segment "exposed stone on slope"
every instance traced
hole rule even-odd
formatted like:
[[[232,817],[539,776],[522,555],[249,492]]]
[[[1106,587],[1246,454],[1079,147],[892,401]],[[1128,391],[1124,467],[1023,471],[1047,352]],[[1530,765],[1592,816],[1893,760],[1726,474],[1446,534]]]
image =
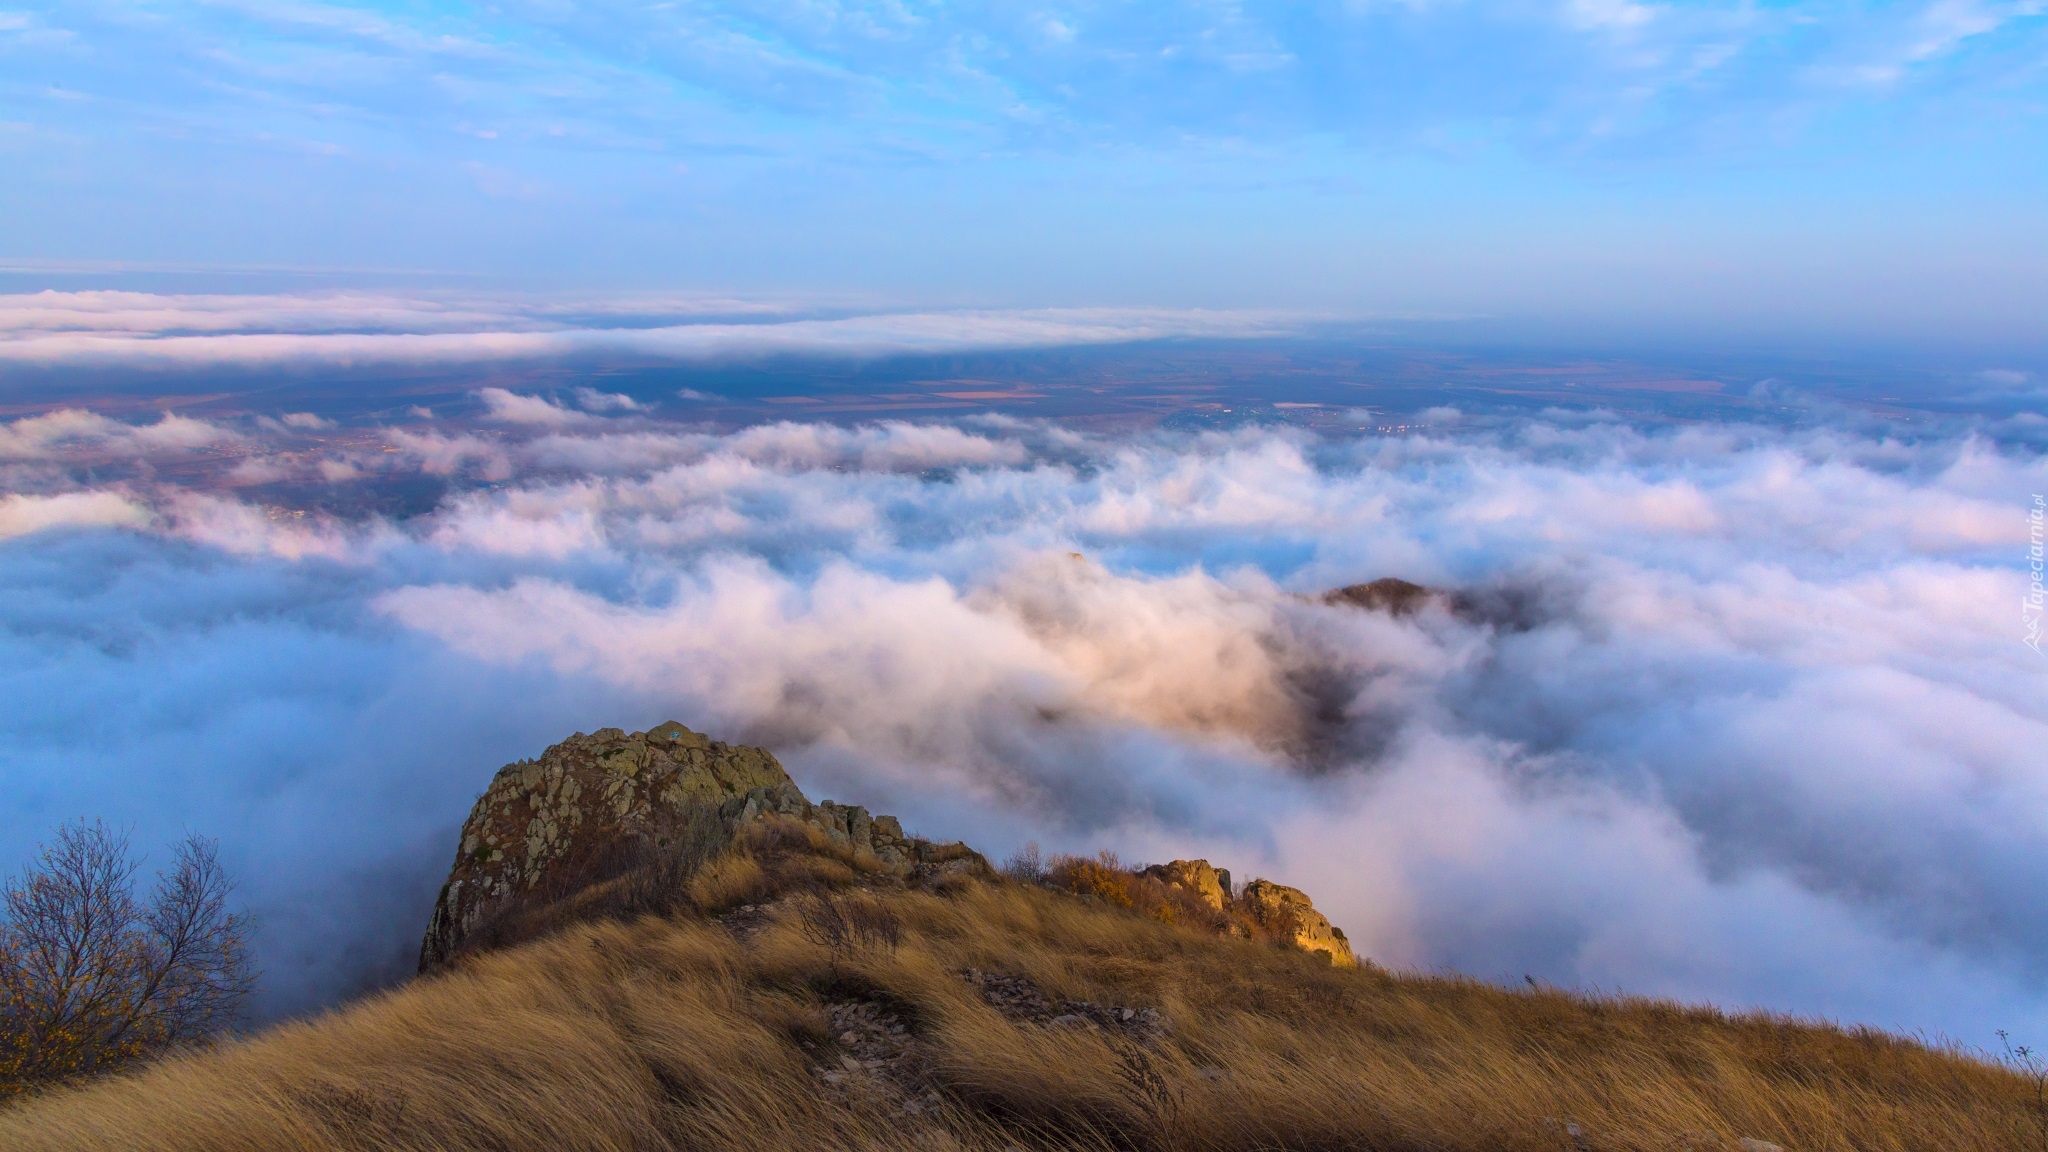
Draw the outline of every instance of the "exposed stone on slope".
[[[1245,886],[1242,902],[1264,926],[1287,935],[1296,947],[1311,953],[1326,953],[1337,966],[1356,967],[1358,962],[1343,932],[1313,907],[1309,897],[1298,889],[1263,880],[1255,880]]]
[[[446,961],[493,907],[518,894],[531,891],[553,875],[585,865],[618,843],[641,837],[658,839],[695,810],[715,812],[723,835],[764,816],[777,813],[814,826],[858,857],[872,857],[877,869],[904,878],[936,879],[987,870],[987,862],[962,844],[939,844],[904,834],[895,816],[873,816],[863,807],[808,801],[772,754],[763,749],[717,742],[674,721],[637,734],[611,728],[574,736],[547,749],[537,760],[515,762],[499,770],[464,824],[455,863],[437,901],[421,950],[422,971]]]
[[[1229,871],[1214,868],[1207,860],[1175,860],[1165,865],[1153,865],[1144,869],[1142,874],[1183,889],[1214,910],[1222,911],[1233,894]]]
[[[979,990],[985,1002],[1008,1018],[1052,1029],[1073,1027],[1104,1032],[1147,1045],[1155,1044],[1168,1028],[1165,1018],[1155,1009],[1073,1000],[1054,1001],[1027,979],[969,968],[958,973]]]
[[[804,1042],[814,1060],[811,1073],[826,1091],[845,1096],[866,1098],[872,1103],[893,1103],[896,1108],[913,1115],[942,1106],[943,1100],[934,1092],[924,1090],[915,1058],[917,1046],[906,1025],[886,1004],[871,999],[833,1003],[826,1008],[826,1024],[833,1042],[823,1047]]]

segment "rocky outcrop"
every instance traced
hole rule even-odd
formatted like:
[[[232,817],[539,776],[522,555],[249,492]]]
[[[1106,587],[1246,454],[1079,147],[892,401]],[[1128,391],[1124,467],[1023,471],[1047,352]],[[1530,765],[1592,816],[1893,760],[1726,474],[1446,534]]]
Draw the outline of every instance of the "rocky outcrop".
[[[1327,954],[1333,964],[1344,967],[1356,967],[1358,962],[1344,933],[1313,907],[1309,897],[1298,889],[1263,880],[1255,880],[1245,886],[1241,902],[1256,920],[1270,930],[1279,933],[1303,951]]]
[[[1359,963],[1343,932],[1314,908],[1309,896],[1297,889],[1258,878],[1247,884],[1241,894],[1233,894],[1229,871],[1214,868],[1207,860],[1177,860],[1144,868],[1139,874],[1177,888],[1213,910],[1248,917],[1272,936],[1309,953],[1325,953],[1336,966],[1355,967]]]
[[[825,801],[810,803],[793,783],[787,783],[756,789],[721,806],[721,816],[728,825],[736,827],[770,814],[786,816],[820,829],[835,844],[850,850],[858,858],[871,859],[878,869],[901,878],[926,880],[993,872],[985,859],[962,843],[933,841],[905,835],[896,816],[870,814],[865,807]]]
[[[1222,911],[1233,895],[1229,871],[1214,868],[1207,860],[1176,860],[1164,865],[1153,865],[1145,868],[1141,874],[1182,889],[1215,911]]]
[[[717,742],[674,721],[634,734],[613,727],[571,737],[536,758],[501,767],[463,825],[455,862],[438,898],[422,945],[420,969],[431,969],[451,958],[466,936],[500,903],[588,864],[614,845],[641,837],[659,841],[665,830],[715,814],[717,834],[729,837],[742,825],[774,813],[812,825],[882,873],[927,879],[987,870],[987,862],[964,846],[905,836],[895,816],[872,815],[862,807],[808,801],[772,754],[763,749]]]
[[[870,873],[928,882],[991,872],[985,860],[966,846],[907,836],[896,818],[851,805],[809,801],[771,753],[759,748],[721,743],[673,721],[636,734],[613,728],[572,736],[539,756],[501,767],[464,822],[453,867],[436,903],[421,949],[422,971],[444,964],[494,911],[539,888],[542,904],[587,888],[602,872],[605,855],[622,845],[671,843],[679,836],[722,847],[748,823],[778,816],[815,828]],[[1235,894],[1229,873],[1199,859],[1149,866],[1141,874],[1186,892],[1240,935],[1253,935],[1250,922],[1269,935],[1348,967],[1358,963],[1347,940],[1300,890],[1257,879]]]

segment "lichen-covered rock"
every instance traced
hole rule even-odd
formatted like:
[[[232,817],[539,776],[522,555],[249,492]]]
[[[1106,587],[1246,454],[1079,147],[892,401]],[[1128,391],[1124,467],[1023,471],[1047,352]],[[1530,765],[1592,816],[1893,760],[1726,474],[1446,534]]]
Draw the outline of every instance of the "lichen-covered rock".
[[[700,807],[715,810],[726,833],[772,813],[808,823],[879,870],[904,878],[940,878],[961,871],[987,872],[987,862],[964,846],[905,836],[895,816],[871,816],[864,807],[809,802],[772,754],[762,749],[717,742],[674,721],[637,734],[611,728],[573,736],[533,759],[501,767],[463,825],[455,863],[437,901],[422,946],[420,967],[424,971],[445,962],[496,903],[538,886],[554,870],[588,858],[621,839],[659,831],[665,822]]]
[[[718,806],[759,789],[794,785],[781,765],[766,750],[717,742],[674,721],[637,734],[611,728],[576,735],[547,749],[539,758],[501,767],[463,825],[455,863],[439,897],[423,943],[421,965],[424,970],[445,960],[495,901],[533,887],[556,865],[695,805]]]
[[[1166,864],[1147,867],[1142,874],[1183,889],[1211,908],[1221,911],[1232,895],[1229,871],[1214,868],[1207,860],[1192,860],[1176,860]]]
[[[1326,953],[1335,966],[1356,967],[1358,962],[1343,932],[1313,907],[1309,897],[1298,889],[1263,880],[1255,880],[1245,886],[1242,902],[1263,925],[1286,934],[1294,945],[1304,951]]]

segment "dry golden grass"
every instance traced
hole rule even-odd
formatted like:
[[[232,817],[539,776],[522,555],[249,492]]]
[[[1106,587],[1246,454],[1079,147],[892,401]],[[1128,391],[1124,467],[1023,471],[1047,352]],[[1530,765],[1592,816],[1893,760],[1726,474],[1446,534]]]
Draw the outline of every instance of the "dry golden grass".
[[[0,1146],[10,1150],[693,1149],[1037,1148],[1560,1150],[1737,1149],[1745,1136],[1804,1152],[2003,1152],[2040,1146],[2032,1084],[1997,1065],[1882,1034],[1634,1000],[1506,990],[1461,980],[1342,969],[1260,942],[1216,939],[1072,896],[1001,881],[967,882],[938,895],[886,885],[812,843],[756,844],[713,864],[693,882],[691,905],[709,910],[860,883],[901,922],[900,946],[829,950],[805,935],[801,894],[749,915],[744,937],[698,915],[561,925],[539,942],[467,958],[453,969],[328,1016],[88,1087],[52,1094],[0,1114]],[[960,973],[970,967],[1029,980],[1050,997],[1159,1009],[1170,1025],[1155,1045],[1134,1045],[1104,1030],[1050,1029],[999,1014]],[[815,1067],[840,1067],[827,1010],[850,1001],[876,1001],[907,1026],[908,1054],[889,1071],[826,1084]],[[906,1094],[938,1093],[939,1106],[906,1113]]]

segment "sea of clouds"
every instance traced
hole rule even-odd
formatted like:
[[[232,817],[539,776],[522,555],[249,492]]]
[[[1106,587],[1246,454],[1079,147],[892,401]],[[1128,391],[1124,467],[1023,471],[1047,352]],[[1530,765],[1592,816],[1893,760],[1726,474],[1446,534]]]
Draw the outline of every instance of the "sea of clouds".
[[[509,435],[421,424],[326,451],[267,454],[268,439],[320,420],[126,423],[70,410],[0,422],[0,667],[0,860],[19,861],[60,820],[92,815],[131,826],[145,848],[190,828],[219,836],[260,924],[266,1013],[303,1012],[404,973],[469,803],[497,767],[576,731],[670,720],[776,750],[811,795],[857,802],[1000,856],[1026,842],[1151,860],[1194,855],[1305,887],[1366,955],[1391,966],[1763,1006],[1991,1043],[2048,1037],[2048,661],[2022,641],[2030,506],[2048,487],[2048,458],[1966,433],[1904,438],[1831,427],[1647,426],[1582,414],[1500,423],[1437,410],[1415,435],[1322,437],[1290,428],[1106,436],[997,417],[948,423],[772,424],[721,432],[651,421],[596,394],[576,409],[506,392],[482,397]],[[342,483],[409,470],[451,478],[454,492],[429,516],[347,521],[262,507],[230,485],[172,482],[170,463],[227,450],[246,481]],[[1401,618],[1324,601],[1324,591],[1389,575],[1462,594]],[[118,484],[79,479],[84,458],[153,463]]]

